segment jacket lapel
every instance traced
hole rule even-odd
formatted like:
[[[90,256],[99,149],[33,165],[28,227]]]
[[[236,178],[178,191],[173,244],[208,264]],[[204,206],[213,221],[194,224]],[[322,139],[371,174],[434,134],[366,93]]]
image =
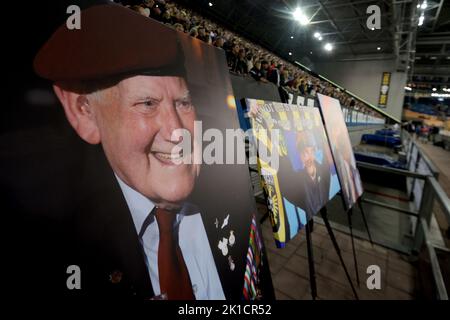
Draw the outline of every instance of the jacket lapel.
[[[112,170],[100,146],[90,146],[85,158],[84,173],[82,179],[82,191],[79,201],[81,205],[76,216],[77,221],[74,225],[78,228],[77,232],[81,235],[82,250],[86,250],[83,254],[96,263],[91,267],[95,270],[88,279],[94,283],[93,287],[100,285],[105,292],[119,291],[146,298],[150,298],[154,295],[148,272],[146,267],[142,248],[127,204]]]

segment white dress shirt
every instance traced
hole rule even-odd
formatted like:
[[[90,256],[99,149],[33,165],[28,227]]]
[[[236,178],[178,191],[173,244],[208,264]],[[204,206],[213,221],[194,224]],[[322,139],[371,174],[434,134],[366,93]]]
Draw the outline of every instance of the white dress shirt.
[[[177,216],[179,245],[191,280],[194,295],[197,300],[223,300],[225,298],[207,236],[200,213],[184,215],[182,210]],[[154,294],[161,295],[160,289],[158,270],[158,261],[159,231],[158,226],[155,219],[146,229],[142,237],[143,245]],[[141,231],[141,228],[145,220],[155,206],[152,201],[127,185],[116,175],[118,181],[131,213],[137,234]]]

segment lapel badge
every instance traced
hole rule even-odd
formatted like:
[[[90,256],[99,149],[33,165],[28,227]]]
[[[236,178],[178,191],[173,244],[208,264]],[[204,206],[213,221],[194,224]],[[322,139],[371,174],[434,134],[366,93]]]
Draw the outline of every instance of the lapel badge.
[[[224,220],[222,224],[221,229],[222,229],[226,226],[228,225],[229,215],[229,213]]]
[[[153,297],[149,299],[151,300],[168,300],[167,294],[165,293],[161,293],[160,295],[153,296]]]
[[[230,270],[233,271],[235,270],[235,264],[231,256],[232,255],[228,256],[228,259]]]
[[[216,217],[214,224],[216,227],[217,230],[218,226],[219,222],[217,218]]]
[[[218,247],[222,252],[222,253],[225,257],[228,253],[228,240],[227,238],[223,238],[223,239],[219,241],[218,246]]]
[[[235,238],[234,231],[232,230],[231,229],[230,234],[228,241],[230,246],[233,246],[235,242],[236,239]]]
[[[114,270],[109,276],[109,281],[113,284],[117,284],[121,282],[123,274],[122,272],[118,270]]]

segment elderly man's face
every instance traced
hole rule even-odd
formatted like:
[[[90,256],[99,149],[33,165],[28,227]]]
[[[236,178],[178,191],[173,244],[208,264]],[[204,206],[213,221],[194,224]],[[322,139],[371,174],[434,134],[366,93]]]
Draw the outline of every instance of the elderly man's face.
[[[181,203],[192,191],[198,171],[198,165],[188,164],[175,164],[171,154],[173,147],[181,141],[171,140],[172,132],[176,129],[186,128],[190,133],[193,140],[195,112],[186,83],[182,78],[174,77],[135,76],[121,81],[118,85],[107,90],[103,99],[99,99],[98,103],[95,107],[97,123],[100,133],[100,138],[107,157],[115,173],[126,183],[137,191],[151,199],[155,204],[168,209],[179,207]]]
[[[310,147],[312,146],[304,148],[301,153],[301,159],[305,166],[305,167],[308,171],[314,169],[315,163],[314,164],[315,158],[315,152],[314,147]]]

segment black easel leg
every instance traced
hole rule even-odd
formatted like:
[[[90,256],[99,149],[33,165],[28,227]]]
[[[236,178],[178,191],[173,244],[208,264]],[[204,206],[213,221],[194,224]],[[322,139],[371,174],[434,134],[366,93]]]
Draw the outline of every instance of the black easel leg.
[[[260,220],[260,224],[264,223],[264,222],[269,216],[269,210],[267,210],[267,211]]]
[[[356,252],[355,248],[353,232],[352,223],[352,216],[353,212],[351,207],[347,212],[348,218],[348,222],[350,231],[352,247],[353,256],[355,269],[356,274],[356,278],[358,287],[360,286],[359,272],[357,262]]]
[[[308,257],[309,271],[309,275],[311,292],[311,296],[313,300],[316,300],[317,295],[317,291],[315,275],[315,271],[313,253],[312,242],[311,237],[312,225],[311,225],[313,220],[311,219],[306,225],[305,227],[306,231],[307,249]]]
[[[373,246],[373,243],[370,231],[366,218],[365,213],[363,209],[362,202],[361,198],[358,198],[357,202],[362,215],[363,221],[368,234],[369,240],[372,246]]]
[[[357,300],[359,300],[359,298],[356,291],[350,276],[343,260],[338,243],[337,242],[330,224],[327,215],[327,210],[325,206],[324,208],[322,208],[320,212],[328,232],[331,240],[334,246],[335,250],[339,257],[340,261],[350,285],[354,295]]]

